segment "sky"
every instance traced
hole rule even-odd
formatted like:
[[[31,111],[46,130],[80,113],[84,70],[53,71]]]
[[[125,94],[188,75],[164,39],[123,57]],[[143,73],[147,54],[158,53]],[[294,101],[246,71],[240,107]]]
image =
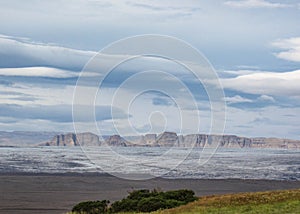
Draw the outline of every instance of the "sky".
[[[252,137],[261,136],[300,139],[300,2],[296,0],[189,0],[185,1],[173,0],[142,0],[138,1],[78,0],[71,1],[61,0],[46,1],[34,0],[0,1],[0,131],[49,131],[74,132],[72,108],[75,87],[82,70],[92,57],[112,43],[124,38],[138,35],[151,34],[172,36],[184,41],[202,53],[215,70],[224,91],[223,101],[226,102],[226,117],[224,133]],[[194,127],[195,118],[200,118],[200,133],[207,133],[211,132],[211,103],[203,85],[199,84],[187,70],[165,59],[150,57],[146,57],[123,63],[106,78],[95,100],[94,113],[94,122],[85,116],[90,111],[87,100],[96,74],[101,76],[102,68],[87,73],[85,84],[82,87],[86,93],[78,102],[79,115],[76,122],[82,131],[91,131],[95,121],[102,134],[114,134],[120,130],[123,135],[143,134],[152,132],[173,131],[185,134],[195,132]],[[193,109],[193,103],[180,87],[185,87],[192,91],[198,110]],[[147,72],[139,75],[142,70],[158,70],[160,66],[166,73]],[[103,53],[100,58],[109,63],[110,57],[118,57]],[[177,91],[174,96],[159,90],[163,85],[167,91]],[[192,122],[179,122],[181,113],[185,115],[187,120]],[[146,84],[158,90],[142,91]],[[132,77],[126,83],[122,84],[128,77]],[[117,92],[114,101],[111,97]],[[185,108],[178,108],[181,103]]]

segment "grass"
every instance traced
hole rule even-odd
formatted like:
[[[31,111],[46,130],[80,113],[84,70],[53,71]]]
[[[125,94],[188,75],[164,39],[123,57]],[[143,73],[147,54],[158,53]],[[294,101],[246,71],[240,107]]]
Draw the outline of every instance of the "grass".
[[[153,212],[151,214],[300,214],[300,189],[295,190],[271,191],[267,192],[245,193],[233,194],[208,196],[200,197],[197,201],[175,208]],[[132,213],[125,213],[128,214],[134,214]]]
[[[234,194],[215,196],[208,196],[199,198],[197,201],[190,203],[186,205],[171,209],[154,212],[156,214],[213,214],[240,214],[244,213],[255,214],[283,214],[281,213],[290,214],[300,214],[300,189],[296,190],[275,191],[269,192],[247,193]]]

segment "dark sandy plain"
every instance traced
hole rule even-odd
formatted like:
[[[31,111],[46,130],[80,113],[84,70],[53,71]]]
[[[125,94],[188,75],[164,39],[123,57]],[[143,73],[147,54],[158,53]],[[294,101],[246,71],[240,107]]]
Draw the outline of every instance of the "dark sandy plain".
[[[158,188],[163,190],[184,189],[190,189],[194,190],[197,196],[232,193],[288,189],[296,189],[300,188],[300,181],[285,181],[263,180],[251,180],[229,179],[212,180],[202,179],[169,179],[157,178],[149,180],[138,181],[126,180],[108,175],[90,174],[0,174],[0,213],[65,213],[71,210],[74,205],[79,202],[89,200],[100,200],[107,199],[111,201],[119,200],[127,195],[130,190],[137,189],[149,189]]]

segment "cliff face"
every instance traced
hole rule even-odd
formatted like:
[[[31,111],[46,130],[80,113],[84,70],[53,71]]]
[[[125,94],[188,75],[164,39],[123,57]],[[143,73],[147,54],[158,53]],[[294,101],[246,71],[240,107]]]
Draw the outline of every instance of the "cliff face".
[[[230,148],[300,148],[300,141],[294,140],[283,139],[273,138],[249,138],[241,137],[233,135],[210,135],[200,134],[178,135],[173,132],[165,132],[159,135],[153,134],[148,134],[144,136],[132,136],[124,138],[118,135],[109,136],[105,138],[104,142],[100,142],[99,138],[97,135],[90,133],[84,133],[76,134],[72,133],[56,135],[51,141],[42,145],[55,146],[98,146],[102,145],[115,146],[148,146],[153,147],[157,146],[162,147],[169,147],[173,146],[180,147],[200,147],[209,146],[215,143],[219,143],[221,147]]]
[[[109,137],[107,137],[109,138],[105,140],[105,144],[111,146],[127,146],[128,144],[128,142],[123,138],[119,135],[114,135]]]
[[[197,134],[189,134],[191,135],[181,136],[180,135],[179,142],[179,146],[184,147],[202,147],[206,144],[208,143],[208,139],[207,135]]]
[[[273,138],[252,138],[251,142],[251,146],[257,148],[290,148],[288,149],[296,148],[300,148],[300,141],[298,140],[283,139]]]
[[[158,146],[157,141],[157,135],[155,134],[145,134],[147,135],[135,136],[126,136],[127,144],[127,145],[132,146],[147,146],[151,147],[154,146]]]
[[[155,134],[145,134],[147,135],[143,136],[143,144],[150,146],[157,146],[157,135]]]
[[[97,135],[90,133],[81,133],[77,134],[71,133],[67,133],[69,134],[62,134],[54,136],[52,140],[51,141],[46,143],[47,146],[81,146],[79,145],[86,146],[99,146],[100,144],[99,138]]]
[[[158,136],[156,142],[157,140],[157,145],[160,146],[165,146],[169,147],[174,146],[179,146],[179,142],[177,134],[173,132],[165,132],[163,133]]]

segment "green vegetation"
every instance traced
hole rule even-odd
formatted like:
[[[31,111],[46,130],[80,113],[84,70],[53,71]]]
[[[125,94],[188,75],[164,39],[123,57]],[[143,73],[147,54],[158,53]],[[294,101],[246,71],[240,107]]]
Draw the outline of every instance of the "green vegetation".
[[[187,204],[187,203],[195,201],[197,199],[194,195],[194,192],[190,190],[180,190],[163,192],[156,190],[151,191],[145,189],[141,190],[137,190],[132,192],[125,198],[119,201],[114,202],[109,207],[109,201],[105,200],[101,201],[92,201],[82,202],[78,204],[73,207],[72,212],[77,213],[86,213],[90,214],[107,213],[135,212],[150,212],[159,210],[172,208]]]
[[[78,204],[73,207],[72,212],[77,213],[85,213],[92,214],[107,213],[108,209],[108,207],[109,201],[105,200],[101,200],[103,201],[92,201],[82,202]]]
[[[147,190],[139,190],[131,192],[127,197],[108,206],[109,201],[81,202],[72,209],[78,213],[85,213],[89,214],[100,213],[117,213],[119,212],[128,214],[146,212],[150,212],[154,214],[235,214],[280,214],[284,213],[293,214],[300,214],[300,189],[297,190],[291,190],[253,193],[244,193],[201,197],[195,201],[194,192],[189,190],[181,190],[164,192],[160,192],[156,190],[151,191]]]
[[[171,209],[154,212],[156,214],[221,214],[219,213],[226,214],[280,214],[284,213],[293,214],[300,214],[300,190],[287,190],[285,191],[259,192],[260,193],[248,193],[234,194],[218,196],[212,196],[202,197],[196,201],[180,207]]]

